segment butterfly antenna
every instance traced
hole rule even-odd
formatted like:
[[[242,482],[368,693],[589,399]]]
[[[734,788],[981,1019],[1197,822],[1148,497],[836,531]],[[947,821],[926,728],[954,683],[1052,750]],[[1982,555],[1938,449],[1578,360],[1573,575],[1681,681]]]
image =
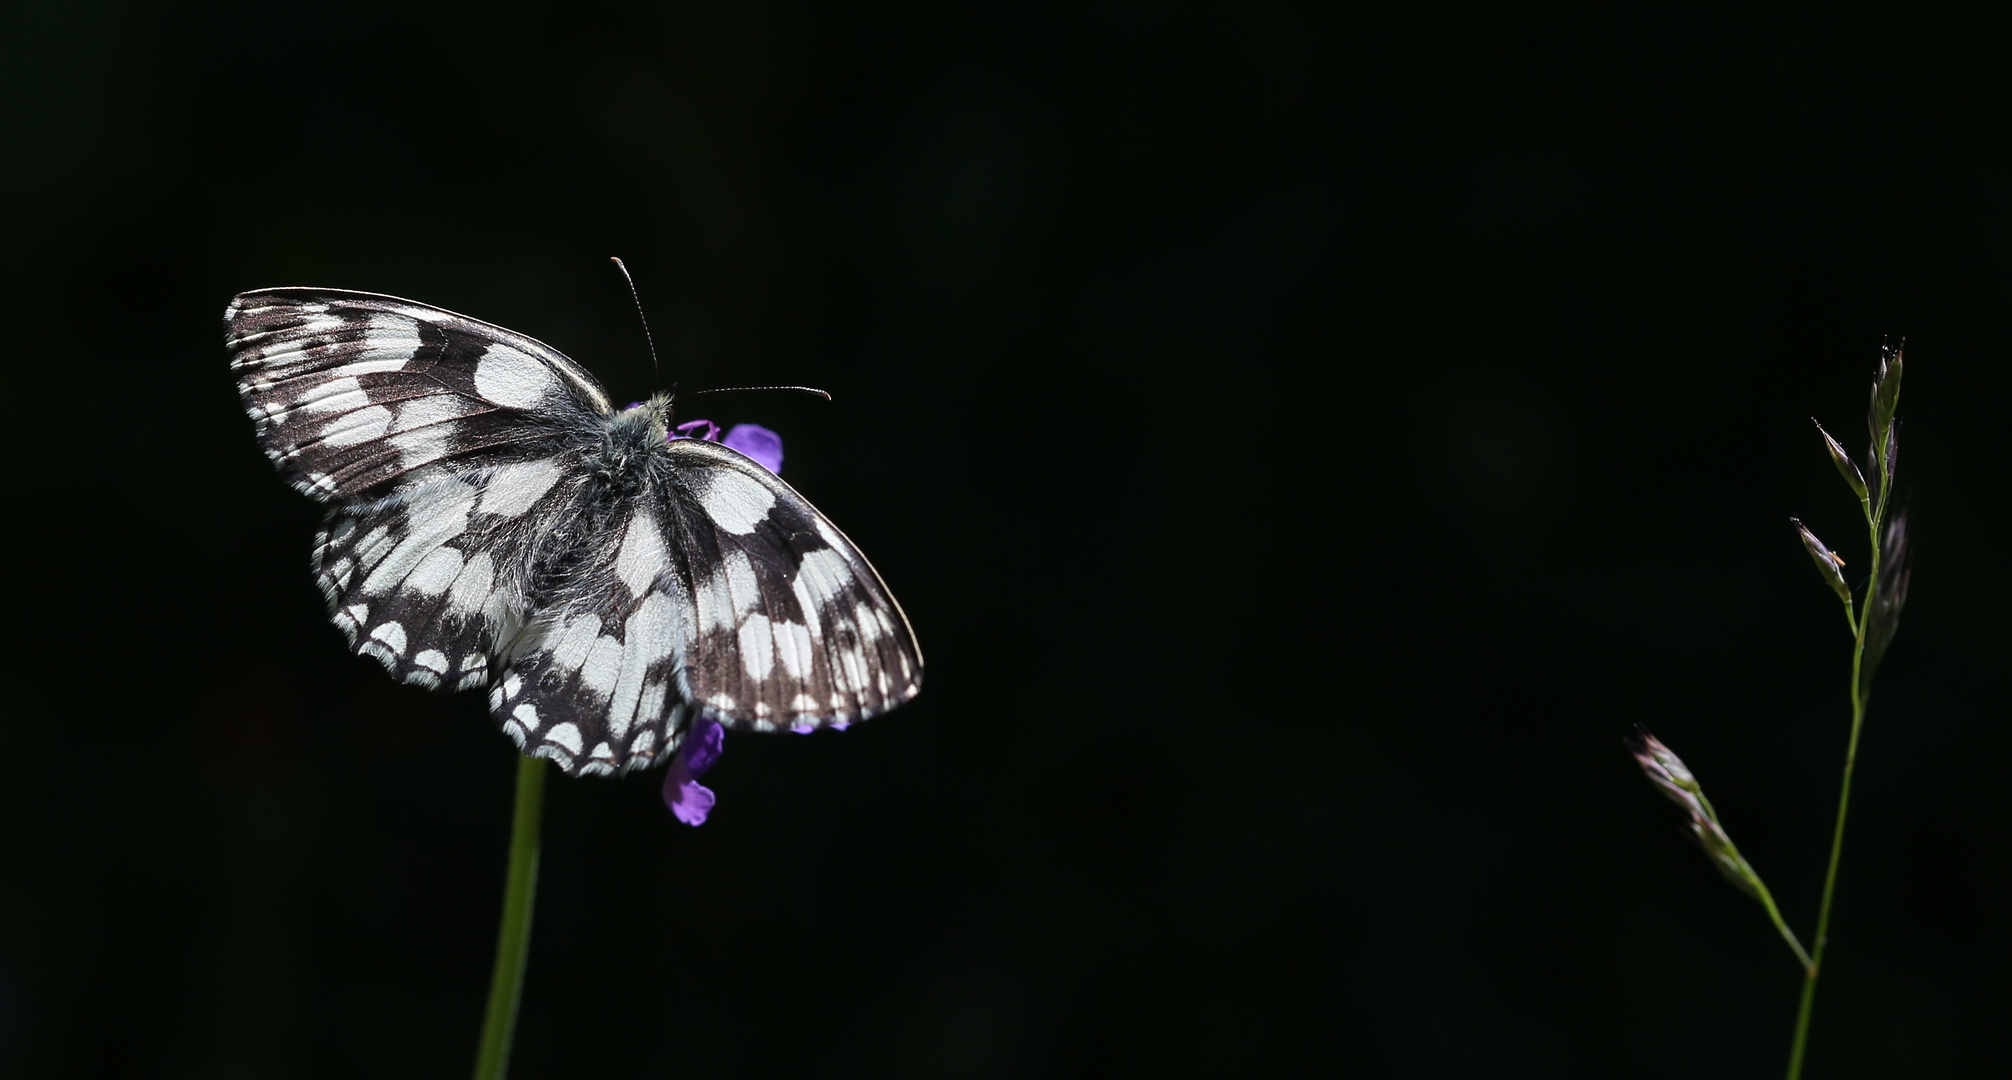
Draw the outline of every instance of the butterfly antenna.
[[[652,335],[642,308],[638,292],[632,276],[621,258],[611,256],[611,260],[624,277],[630,289],[633,301],[645,334],[646,340],[652,360],[654,381],[661,386],[661,370]]]
[[[831,400],[831,395],[824,390],[803,386],[762,386],[758,387],[727,387],[696,391],[682,396],[688,398],[712,394],[732,392],[798,392],[818,396],[825,400]]]

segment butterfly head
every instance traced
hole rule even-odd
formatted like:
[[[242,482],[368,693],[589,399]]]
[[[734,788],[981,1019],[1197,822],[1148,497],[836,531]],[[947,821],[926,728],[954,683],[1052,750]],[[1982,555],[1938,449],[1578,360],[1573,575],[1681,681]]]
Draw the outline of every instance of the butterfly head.
[[[674,411],[672,398],[668,394],[660,393],[645,401],[634,403],[614,414],[609,420],[610,428],[625,431],[640,430],[648,442],[656,443],[664,441],[670,432],[670,426]]]
[[[588,452],[588,464],[593,474],[603,483],[625,494],[632,494],[642,489],[656,451],[665,444],[671,412],[671,402],[667,395],[659,395],[615,413],[606,419],[599,443]]]

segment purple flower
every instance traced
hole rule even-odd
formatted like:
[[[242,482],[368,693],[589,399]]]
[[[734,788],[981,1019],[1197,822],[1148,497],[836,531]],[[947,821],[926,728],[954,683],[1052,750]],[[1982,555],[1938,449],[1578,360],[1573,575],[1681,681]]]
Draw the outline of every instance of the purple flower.
[[[778,434],[762,426],[744,422],[729,429],[721,441],[723,445],[744,454],[772,472],[779,475],[783,459],[782,442]]]
[[[738,424],[726,430],[723,438],[720,428],[710,420],[698,419],[676,425],[668,436],[671,440],[689,438],[718,442],[752,459],[773,473],[779,474],[783,459],[782,440],[777,433],[760,425],[749,423]]]
[[[665,803],[678,820],[694,827],[705,823],[716,800],[714,791],[697,782],[717,759],[723,747],[724,729],[712,720],[696,719],[666,773],[662,790]],[[780,435],[756,424],[738,424],[727,430],[723,439],[720,428],[709,420],[699,419],[676,425],[668,439],[693,438],[714,441],[744,454],[772,472],[779,474],[783,455]]]
[[[706,441],[720,441],[720,429],[710,421],[705,419],[698,419],[676,425],[668,436],[669,439],[700,439]]]
[[[713,721],[701,718],[694,721],[667,771],[662,790],[665,803],[677,819],[688,825],[697,826],[705,822],[716,800],[714,792],[697,781],[716,761],[723,747],[724,728]]]

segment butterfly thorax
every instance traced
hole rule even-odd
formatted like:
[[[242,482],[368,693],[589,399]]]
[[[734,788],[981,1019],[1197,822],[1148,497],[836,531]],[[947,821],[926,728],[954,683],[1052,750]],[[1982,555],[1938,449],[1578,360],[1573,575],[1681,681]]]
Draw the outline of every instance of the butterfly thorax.
[[[628,497],[646,488],[652,465],[662,460],[657,452],[664,446],[668,433],[670,406],[668,399],[660,395],[648,401],[605,418],[599,445],[588,449],[588,466],[595,479],[614,493]]]

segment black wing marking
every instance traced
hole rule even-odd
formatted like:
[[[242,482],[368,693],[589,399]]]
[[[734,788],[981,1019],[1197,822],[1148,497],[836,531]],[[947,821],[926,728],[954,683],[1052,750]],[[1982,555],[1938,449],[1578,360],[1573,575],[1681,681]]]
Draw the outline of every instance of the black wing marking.
[[[252,291],[236,296],[225,313],[225,332],[242,399],[268,455],[293,487],[323,502],[350,503],[382,496],[397,488],[527,455],[546,447],[558,433],[578,428],[612,412],[606,394],[584,370],[561,353],[529,337],[445,310],[393,297],[329,289],[282,288]]]
[[[757,730],[798,729],[863,720],[885,712],[918,693],[924,661],[905,616],[867,559],[835,526],[778,477],[739,453],[710,442],[680,439],[664,448],[676,466],[665,502],[666,549],[678,555],[694,621],[681,675],[682,695],[703,714],[733,728]]]
[[[371,503],[334,510],[317,537],[313,567],[336,626],[346,634],[354,651],[378,659],[394,678],[446,692],[488,684],[496,667],[491,658],[519,636],[537,606],[538,569],[563,562],[574,537],[550,523],[578,519],[585,480],[550,458],[538,458],[436,480]]]

